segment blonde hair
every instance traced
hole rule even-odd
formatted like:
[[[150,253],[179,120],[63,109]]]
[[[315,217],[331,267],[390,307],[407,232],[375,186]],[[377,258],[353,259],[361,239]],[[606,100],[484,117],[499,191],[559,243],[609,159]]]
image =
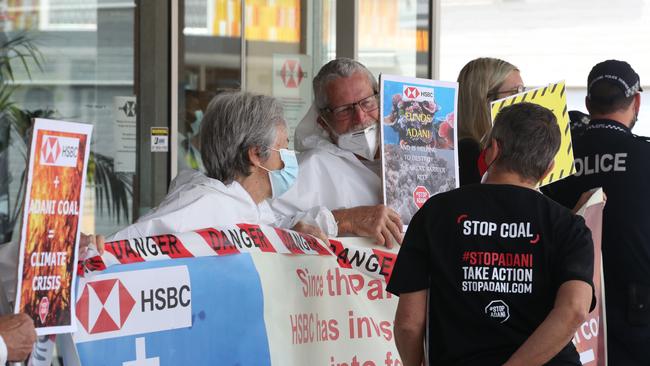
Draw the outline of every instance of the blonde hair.
[[[494,58],[478,58],[467,63],[460,72],[458,77],[459,89],[458,116],[458,139],[470,138],[480,143],[491,129],[491,120],[489,103],[494,100],[497,92],[511,71],[519,71],[515,66],[505,61]]]

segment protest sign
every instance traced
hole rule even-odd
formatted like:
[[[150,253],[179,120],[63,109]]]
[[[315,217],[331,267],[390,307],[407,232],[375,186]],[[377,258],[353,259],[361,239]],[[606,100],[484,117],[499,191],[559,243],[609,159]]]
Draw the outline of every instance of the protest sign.
[[[560,147],[554,159],[555,164],[553,169],[547,177],[540,182],[540,187],[562,179],[575,173],[571,135],[566,98],[566,87],[564,82],[558,82],[547,86],[534,89],[492,102],[491,107],[491,117],[493,121],[500,110],[507,106],[523,102],[530,102],[547,108],[551,110],[555,116],[561,133],[561,142]]]
[[[242,253],[271,253],[301,255],[334,256],[340,268],[355,269],[373,278],[388,280],[397,255],[389,250],[369,245],[343,245],[343,241],[348,239],[329,239],[328,245],[312,236],[297,232],[263,225],[240,223],[241,224],[221,226],[217,228],[209,228],[183,233],[167,234],[122,240],[105,243],[105,253],[100,256],[91,256],[82,262],[83,273],[102,271],[114,265],[166,260],[170,259],[232,255]]]
[[[606,347],[606,318],[604,302],[605,294],[603,283],[602,258],[602,225],[603,211],[605,203],[604,195],[602,189],[597,189],[577,213],[585,219],[585,222],[591,231],[594,244],[594,275],[593,279],[595,294],[597,302],[596,309],[590,313],[586,320],[581,324],[575,334],[573,341],[580,355],[580,359],[583,365],[593,365],[602,366],[606,365],[607,356]]]
[[[380,115],[382,120],[383,188],[383,202],[399,214],[404,225],[408,225],[412,217],[429,197],[458,187],[458,165],[456,123],[458,84],[454,83],[385,75],[380,76]]]
[[[75,286],[77,249],[79,237],[79,223],[83,207],[81,203],[86,183],[86,172],[90,148],[91,125],[40,119],[36,119],[33,130],[26,188],[25,207],[23,215],[20,246],[15,312],[24,312],[32,317],[39,335],[53,334],[73,331],[77,323],[73,321],[74,303],[73,290]]]
[[[366,239],[346,238],[331,240],[329,248],[316,239],[293,232],[264,226],[240,224],[235,226],[206,229],[193,232],[107,243],[105,254],[87,261],[85,277],[79,282],[77,312],[78,329],[74,337],[81,364],[97,364],[97,359],[108,365],[204,364],[208,362],[220,364],[289,365],[315,364],[332,365],[402,365],[394,344],[393,321],[397,298],[385,292],[386,278],[381,272],[390,273],[396,253],[392,251],[377,251]]]

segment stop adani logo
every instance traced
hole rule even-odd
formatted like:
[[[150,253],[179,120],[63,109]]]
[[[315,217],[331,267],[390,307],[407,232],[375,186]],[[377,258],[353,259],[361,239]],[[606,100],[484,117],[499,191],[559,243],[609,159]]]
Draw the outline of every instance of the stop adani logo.
[[[79,150],[79,139],[75,138],[58,136],[43,135],[42,143],[40,149],[40,164],[42,165],[68,167],[74,167],[77,165]]]
[[[426,88],[418,86],[414,86],[403,84],[403,91],[402,100],[407,101],[434,101],[434,90],[431,88]]]
[[[78,298],[75,311],[79,326],[75,336],[75,342],[83,342],[165,330],[191,327],[191,290],[189,274],[187,266],[176,266],[101,275],[80,279],[78,290]]]

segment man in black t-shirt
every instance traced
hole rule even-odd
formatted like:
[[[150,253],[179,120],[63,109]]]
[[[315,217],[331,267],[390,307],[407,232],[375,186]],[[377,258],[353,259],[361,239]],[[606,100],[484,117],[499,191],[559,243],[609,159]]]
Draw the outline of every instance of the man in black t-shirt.
[[[489,163],[486,184],[470,185],[432,197],[413,218],[404,239],[387,290],[400,296],[395,322],[395,340],[404,365],[421,365],[425,350],[430,365],[580,365],[579,357],[571,341],[573,334],[595,304],[592,281],[594,256],[591,234],[580,217],[536,191],[534,186],[552,170],[554,156],[560,146],[560,134],[555,117],[548,109],[529,103],[521,103],[503,109],[496,117],[485,159]],[[425,333],[427,348],[422,347]]]
[[[596,187],[602,187],[608,199],[604,209],[602,237],[603,268],[607,322],[607,349],[609,365],[650,365],[649,353],[650,339],[650,191],[648,187],[650,180],[650,144],[647,138],[633,135],[631,130],[635,123],[640,109],[640,77],[627,62],[608,60],[595,65],[588,76],[588,94],[585,100],[591,119],[583,134],[573,139],[576,174],[547,187],[548,195],[567,207],[573,207],[581,192]]]

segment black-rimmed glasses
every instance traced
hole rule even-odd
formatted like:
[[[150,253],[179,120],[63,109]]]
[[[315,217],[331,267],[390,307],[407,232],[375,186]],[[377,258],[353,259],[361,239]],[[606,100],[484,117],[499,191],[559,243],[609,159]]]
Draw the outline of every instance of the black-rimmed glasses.
[[[514,88],[506,90],[499,90],[488,94],[488,96],[490,96],[499,99],[497,98],[501,95],[509,96],[521,93],[527,90],[525,86],[521,85],[519,85],[515,88]]]

